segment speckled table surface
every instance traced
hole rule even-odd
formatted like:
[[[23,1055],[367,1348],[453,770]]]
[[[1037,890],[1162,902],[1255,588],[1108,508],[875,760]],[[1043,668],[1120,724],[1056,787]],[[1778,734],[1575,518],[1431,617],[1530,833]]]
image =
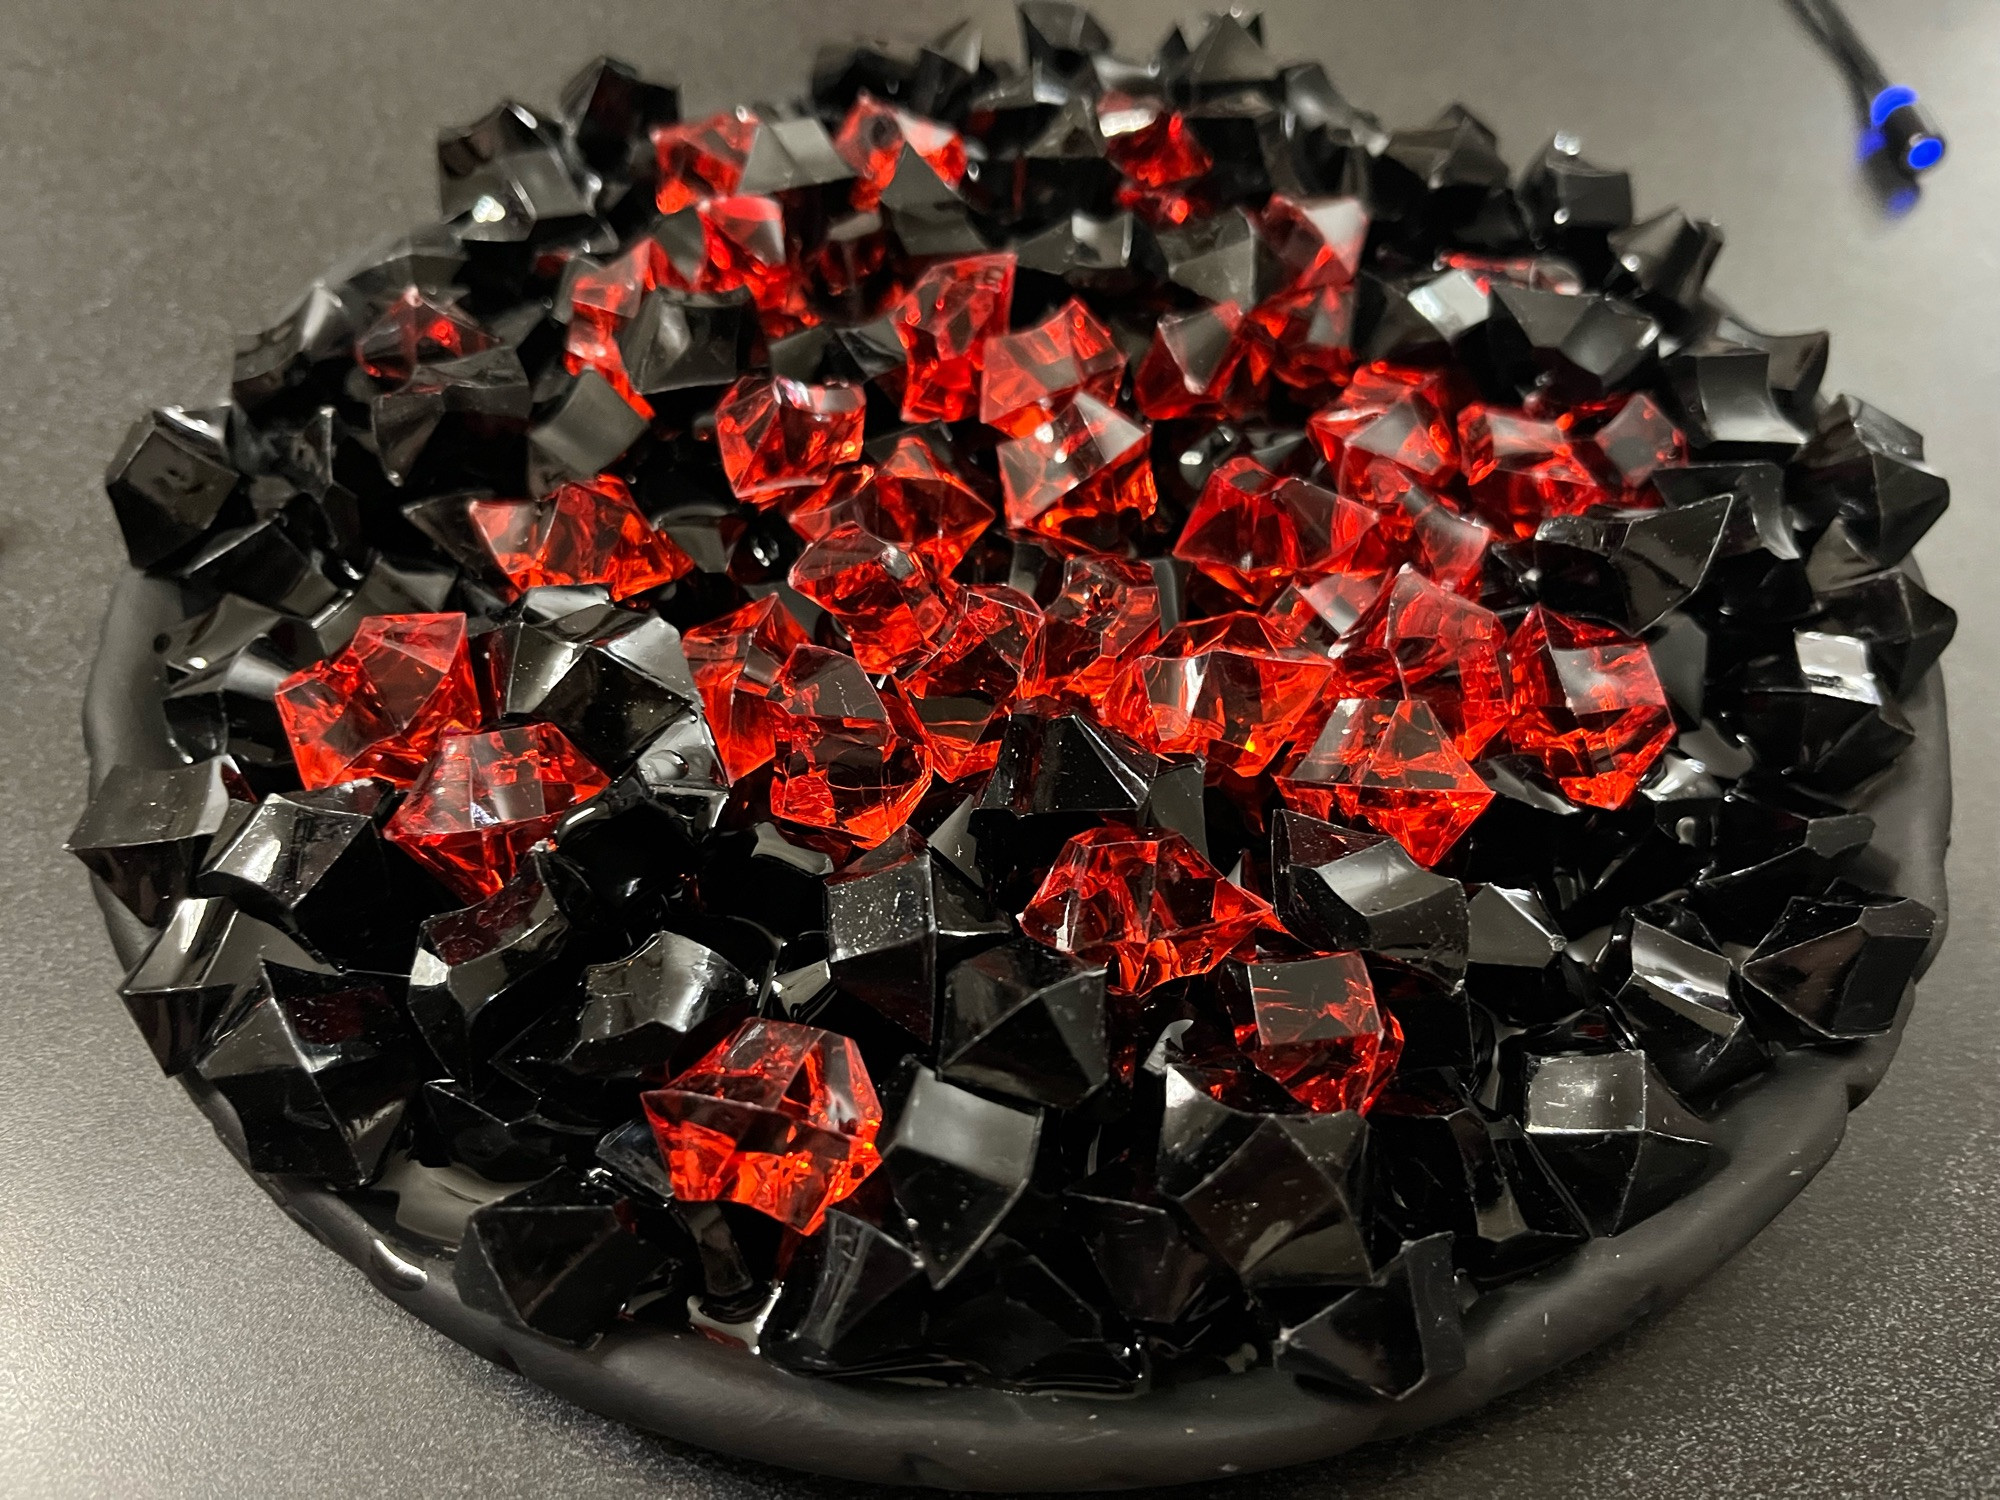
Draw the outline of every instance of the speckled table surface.
[[[109,998],[118,975],[80,869],[57,850],[82,797],[77,708],[101,602],[122,561],[98,475],[125,424],[146,404],[218,397],[234,332],[261,325],[322,264],[431,209],[430,131],[510,92],[545,101],[574,66],[604,49],[681,78],[691,110],[791,91],[820,41],[861,31],[924,36],[968,9],[931,0],[531,4],[520,0],[320,0],[314,5],[68,3],[0,8],[0,637],[0,777],[10,809],[0,881],[0,1495],[418,1494],[793,1497],[863,1493],[659,1443],[567,1407],[416,1324],[298,1231],[231,1162]],[[1938,110],[1954,154],[1918,211],[1894,225],[1878,219],[1851,175],[1840,88],[1777,0],[1277,0],[1264,9],[1278,51],[1324,58],[1346,91],[1393,123],[1417,123],[1455,97],[1488,119],[1517,158],[1560,127],[1635,174],[1642,211],[1674,202],[1722,221],[1730,241],[1712,285],[1760,326],[1834,331],[1829,388],[1855,391],[1922,429],[1958,503],[1921,551],[1934,589],[1963,612],[1948,666],[1958,767],[1953,937],[1926,984],[1897,1064],[1829,1168],[1759,1240],[1681,1305],[1468,1422],[1320,1467],[1185,1491],[1226,1500],[1254,1497],[1608,1495],[1974,1495],[2000,1492],[2000,1038],[1993,1013],[1996,787],[2000,699],[1984,682],[2000,640],[2000,531],[1989,520],[1993,401],[2000,382],[2000,102],[2000,9],[1989,0],[1851,0],[1853,18]],[[1105,0],[1095,10],[1133,51],[1150,45],[1179,7]],[[998,48],[1014,47],[1011,16],[999,4],[976,6]]]

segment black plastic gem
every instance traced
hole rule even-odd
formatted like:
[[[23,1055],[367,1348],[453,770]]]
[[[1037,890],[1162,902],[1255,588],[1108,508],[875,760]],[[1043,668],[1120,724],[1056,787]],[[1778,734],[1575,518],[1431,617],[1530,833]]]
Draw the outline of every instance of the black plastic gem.
[[[1354,1394],[1400,1400],[1465,1368],[1465,1341],[1451,1259],[1452,1236],[1436,1235],[1406,1244],[1383,1273],[1380,1283],[1348,1292],[1306,1322],[1281,1331],[1274,1357],[1279,1368],[1325,1381]]]
[[[1742,962],[1742,974],[1749,996],[1783,1013],[1815,1040],[1841,1040],[1881,1034],[1892,1027],[1906,989],[1936,930],[1936,915],[1917,901],[1857,894],[1819,899],[1793,897],[1761,944]]]
[[[212,848],[227,842],[252,809],[232,766],[224,760],[214,759],[168,770],[116,765],[108,771],[65,844],[133,915],[150,927],[164,921],[172,902],[191,893],[196,870]]]
[[[1059,1108],[1073,1108],[1105,1081],[1108,1072],[1105,1009],[1105,972],[1037,943],[1015,940],[969,958],[946,973],[938,1046],[941,1074],[948,1080]]]
[[[1003,1104],[954,1085],[912,1061],[898,1085],[903,1100],[892,1124],[886,1125],[879,1143],[883,1164],[932,1286],[944,1286],[965,1267],[1027,1188],[1040,1142],[1040,1111]]]

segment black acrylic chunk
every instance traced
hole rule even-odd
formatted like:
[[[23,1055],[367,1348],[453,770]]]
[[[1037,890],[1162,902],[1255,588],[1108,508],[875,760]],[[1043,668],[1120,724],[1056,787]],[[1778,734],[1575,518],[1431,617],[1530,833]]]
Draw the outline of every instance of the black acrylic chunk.
[[[1468,961],[1465,978],[1468,995],[1504,1019],[1521,1025],[1550,1020],[1577,1008],[1579,1001],[1572,966],[1563,961],[1568,939],[1535,890],[1483,884],[1469,896]]]
[[[1923,589],[1906,572],[1890,571],[1823,593],[1817,625],[1827,633],[1864,642],[1870,671],[1898,696],[1913,688],[1941,655],[1957,630],[1957,613]]]
[[[677,86],[646,81],[633,66],[616,58],[600,57],[587,64],[564,85],[559,96],[565,130],[587,163],[600,172],[623,170],[635,142],[642,140],[653,125],[671,123],[679,119],[679,92]]]
[[[1700,589],[1716,554],[1733,506],[1729,497],[1718,497],[1664,510],[1596,511],[1583,515],[1547,517],[1535,532],[1533,555],[1541,576],[1537,588],[1542,600],[1564,613],[1598,619],[1636,635],[1646,630]]]
[[[1768,930],[1791,896],[1823,894],[1843,867],[1868,845],[1876,826],[1871,818],[1773,778],[1756,776],[1731,789],[1721,805],[1712,863],[1692,888],[1691,902],[1711,929],[1726,939],[1754,944]]]
[[[1210,1096],[1203,1069],[1174,1064],[1166,1069],[1164,1110],[1158,1144],[1157,1179],[1160,1193],[1175,1203],[1215,1255],[1251,1286],[1361,1284],[1372,1278],[1375,1269],[1361,1221],[1363,1151],[1368,1128],[1355,1112],[1278,1114],[1236,1108]]]
[[[1255,306],[1280,287],[1284,278],[1281,264],[1245,210],[1235,209],[1158,234],[1159,249],[1165,259],[1168,280],[1210,303],[1234,302],[1240,309]]]
[[[252,810],[232,765],[221,759],[212,759],[168,770],[115,765],[106,774],[65,844],[133,915],[150,927],[166,919],[171,903],[191,893],[196,870],[212,848],[226,842]]]
[[[1495,282],[1484,321],[1485,349],[1496,370],[1522,397],[1538,391],[1562,403],[1592,402],[1633,383],[1653,359],[1660,335],[1656,321],[1634,308],[1600,296],[1565,294]]]
[[[1061,1205],[1065,1218],[1074,1222],[1104,1283],[1120,1312],[1138,1322],[1163,1326],[1179,1322],[1216,1285],[1222,1268],[1195,1240],[1184,1222],[1155,1194],[1114,1176],[1088,1179],[1065,1194]]]
[[[477,1091],[453,1079],[428,1079],[410,1099],[406,1113],[410,1128],[409,1154],[424,1165],[441,1168],[455,1165],[465,1167],[495,1183],[518,1183],[539,1179],[561,1163],[567,1141],[536,1114],[534,1095],[505,1079]],[[648,1148],[658,1160],[648,1132]]]
[[[905,1225],[877,1221],[850,1202],[829,1210],[820,1232],[802,1243],[789,1268],[765,1329],[763,1350],[785,1366],[816,1374],[863,1374],[903,1368],[916,1360],[915,1347],[921,1341],[928,1283],[921,1258],[909,1242]]]
[[[1669,908],[1643,907],[1622,914],[1595,969],[1616,1018],[1670,1087],[1683,1099],[1700,1104],[1765,1066],[1766,1055],[1737,1003],[1733,968],[1694,914]]]
[[[788,841],[773,823],[761,823],[716,842],[697,876],[701,904],[712,913],[749,919],[783,938],[824,929],[825,917],[824,881],[833,871],[833,860],[823,852]]]
[[[1467,949],[1467,900],[1463,886],[1456,880],[1422,869],[1394,839],[1331,824],[1285,809],[1273,817],[1268,888],[1287,930],[1323,951],[1358,949],[1400,961],[1453,985],[1465,968]]]
[[[702,719],[690,714],[674,720],[641,754],[633,770],[562,818],[555,830],[556,845],[601,901],[628,923],[643,927],[669,898],[681,892],[692,879],[700,861],[699,847],[715,829],[729,795],[711,738]]]
[[[620,331],[618,344],[628,378],[636,391],[646,396],[726,385],[736,379],[746,365],[755,328],[754,308],[745,296],[681,293],[663,289],[648,293],[632,320]]]
[[[1376,1284],[1348,1291],[1305,1322],[1281,1331],[1273,1356],[1280,1370],[1328,1382],[1352,1394],[1398,1400],[1461,1371],[1466,1363],[1465,1339],[1451,1257],[1452,1236],[1442,1233],[1405,1244]]]
[[[1538,242],[1557,249],[1578,262],[1593,279],[1600,279],[1610,265],[1609,235],[1632,224],[1633,196],[1629,173],[1596,166],[1582,157],[1575,141],[1558,136],[1530,161],[1520,177],[1519,194]]]
[[[105,483],[132,565],[149,569],[169,562],[192,549],[225,515],[242,477],[230,463],[220,434],[199,418],[178,408],[161,408],[135,422],[107,469]]]
[[[1387,282],[1367,272],[1361,275],[1354,341],[1358,352],[1367,360],[1428,363],[1448,358],[1461,339],[1486,325],[1490,312],[1490,296],[1465,272],[1456,270],[1415,282]]]
[[[1894,761],[1913,740],[1915,731],[1893,697],[1871,671],[1868,644],[1859,639],[1810,630],[1794,631],[1789,651],[1750,663],[1740,678],[1729,722],[1743,734],[1765,768],[1781,771],[1818,790],[1847,790]]]
[[[752,1012],[759,987],[724,956],[687,937],[662,931],[625,959],[588,968],[584,973],[585,1002],[577,1027],[576,1040],[563,1060],[571,1070],[594,1076],[637,1076],[656,1070],[676,1071]]]
[[[1770,357],[1766,351],[1710,335],[1681,350],[1666,362],[1666,371],[1682,427],[1695,451],[1706,459],[1769,459],[1782,462],[1794,456],[1808,435],[1779,408],[1768,377]]]
[[[624,769],[674,721],[697,714],[699,701],[676,628],[657,616],[604,603],[539,622],[526,612],[478,638],[484,675],[494,712],[505,721],[544,720],[555,724],[594,762],[613,771]]]
[[[1073,1108],[1105,1081],[1108,1071],[1105,1007],[1105,971],[1033,942],[1018,940],[982,952],[958,964],[946,973],[938,1039],[940,1073],[949,1080],[1060,1108]]]
[[[266,957],[258,979],[239,1009],[201,1050],[193,1069],[228,1101],[242,1127],[250,1167],[255,1171],[299,1175],[346,1188],[373,1179],[401,1121],[404,1106],[423,1076],[428,1058],[391,991],[400,981],[369,974],[332,974],[292,968]]]
[[[647,428],[647,420],[594,369],[586,369],[572,384],[555,409],[528,432],[531,461],[552,479],[594,477],[620,457]]]
[[[1074,1283],[1089,1284],[1069,1266],[1042,1255],[1007,1235],[996,1234],[932,1312],[928,1330],[932,1348],[1006,1386],[1027,1391],[1130,1394],[1140,1386],[1143,1366],[1138,1354],[1118,1328]]]
[[[404,854],[381,838],[376,823],[387,788],[379,782],[363,781],[311,791],[269,794],[250,814],[234,837],[210,854],[197,879],[203,893],[227,897],[246,913],[297,934],[311,950],[342,966],[402,973],[408,970],[422,919],[451,905],[451,899]]]
[[[1936,931],[1936,916],[1919,902],[1846,890],[1818,899],[1798,895],[1788,900],[1775,926],[1740,966],[1748,1001],[1812,1041],[1836,1041],[1882,1034],[1892,1027],[1905,991]]]
[[[1714,1146],[1690,1133],[1694,1127],[1642,1052],[1634,1050],[1534,1051],[1532,1042],[1521,1058],[1519,1115],[1525,1132],[1597,1233],[1614,1236],[1681,1197],[1709,1166]]]
[[[174,569],[178,577],[195,589],[214,593],[233,592],[294,615],[312,616],[338,600],[339,588],[322,572],[319,560],[282,516],[267,516],[208,534]]]
[[[1042,1132],[1040,1112],[994,1101],[950,1083],[912,1060],[895,1086],[902,1104],[880,1135],[882,1163],[931,1285],[944,1286],[964,1268],[1028,1188]]]
[[[164,1071],[174,1075],[189,1066],[208,1033],[260,979],[260,962],[266,957],[295,969],[312,970],[325,968],[283,933],[242,913],[223,899],[194,897],[176,900],[167,910],[161,930],[121,984],[119,994]]]
[[[565,1343],[585,1345],[606,1329],[635,1291],[666,1265],[669,1253],[639,1234],[618,1190],[600,1178],[561,1169],[538,1182],[480,1208],[468,1220],[452,1271],[459,1295],[470,1306]]]
[[[530,414],[533,392],[517,351],[502,345],[461,357],[418,365],[402,385],[374,396],[370,410],[371,430],[384,473],[397,483],[410,479],[433,446],[449,449],[467,440],[490,436],[496,429],[509,428],[517,433]]]
[[[1852,395],[1838,397],[1823,411],[1811,440],[1797,458],[1794,483],[1799,500],[1826,520],[1838,520],[1868,562],[1878,569],[1900,562],[1949,505],[1949,483],[1925,465],[1922,435]]]
[[[1614,260],[1609,290],[1629,296],[1669,317],[1687,318],[1699,311],[1708,274],[1724,243],[1721,228],[1706,220],[1691,220],[1677,208],[1669,208],[1646,220],[1611,232],[1607,240]]]

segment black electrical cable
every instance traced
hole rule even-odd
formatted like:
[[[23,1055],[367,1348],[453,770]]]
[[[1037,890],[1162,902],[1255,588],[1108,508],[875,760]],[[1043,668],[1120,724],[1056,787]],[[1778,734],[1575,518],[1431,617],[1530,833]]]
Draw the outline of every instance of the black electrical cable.
[[[1860,150],[1864,158],[1881,158],[1913,177],[1934,168],[1943,158],[1946,142],[1910,87],[1893,82],[1834,0],[1786,0],[1795,15],[1833,59],[1852,92],[1861,124]]]

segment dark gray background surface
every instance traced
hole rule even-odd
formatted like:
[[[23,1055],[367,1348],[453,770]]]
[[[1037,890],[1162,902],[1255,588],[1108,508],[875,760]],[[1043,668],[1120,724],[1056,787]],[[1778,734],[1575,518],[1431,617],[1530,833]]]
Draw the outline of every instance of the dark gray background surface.
[[[967,11],[952,4],[742,0],[639,4],[316,0],[311,6],[71,0],[0,7],[0,796],[11,813],[0,860],[0,1493],[42,1496],[355,1495],[857,1496],[864,1493],[658,1443],[566,1406],[416,1324],[298,1231],[231,1162],[177,1088],[162,1079],[111,994],[118,975],[80,868],[56,849],[79,809],[84,767],[75,719],[99,609],[122,559],[98,477],[124,426],[147,404],[218,399],[234,334],[265,324],[304,280],[339,255],[432,210],[431,131],[510,93],[539,104],[598,50],[680,77],[690,113],[796,89],[820,40],[862,31],[921,37]],[[1712,285],[1760,327],[1834,331],[1829,389],[1855,391],[1921,429],[1958,502],[1921,551],[1933,588],[1962,611],[1962,633],[1948,660],[1958,767],[1953,929],[1887,1083],[1856,1116],[1837,1159],[1770,1230],[1682,1305],[1468,1422],[1319,1467],[1181,1492],[1219,1499],[1355,1496],[2000,1494],[2000,1046],[1992,1012],[2000,696],[1986,686],[2000,642],[2000,537],[1990,516],[2000,365],[2000,7],[1991,0],[1852,0],[1850,11],[1896,74],[1918,84],[1950,135],[1953,156],[1916,214],[1892,225],[1875,216],[1851,173],[1845,96],[1777,0],[1279,0],[1264,9],[1276,51],[1323,58],[1348,94],[1395,124],[1418,124],[1455,97],[1488,119],[1516,161],[1558,128],[1579,133],[1589,156],[1634,170],[1642,212],[1675,202],[1723,222],[1730,240]],[[1179,7],[1103,0],[1096,12],[1132,52],[1150,48]],[[996,51],[1015,49],[1010,13],[977,6]]]

